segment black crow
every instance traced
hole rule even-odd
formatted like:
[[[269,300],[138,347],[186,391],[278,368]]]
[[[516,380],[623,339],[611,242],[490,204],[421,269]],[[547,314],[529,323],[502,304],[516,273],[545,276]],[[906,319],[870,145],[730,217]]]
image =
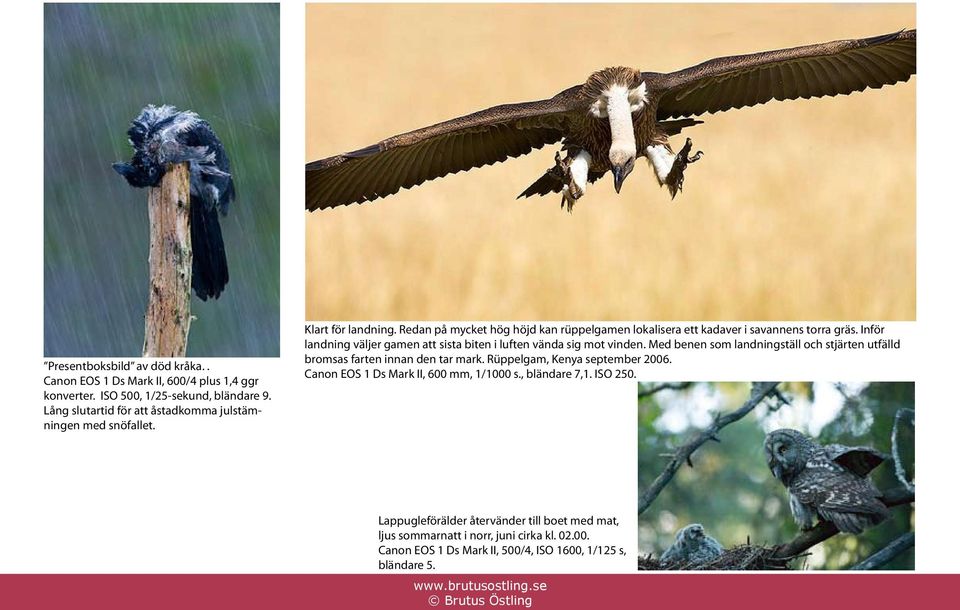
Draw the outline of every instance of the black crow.
[[[226,214],[229,204],[236,196],[228,158],[222,143],[208,123],[191,111],[179,111],[176,107],[167,105],[158,106],[147,105],[131,123],[127,133],[134,152],[131,163],[117,162],[112,166],[132,186],[140,188],[159,186],[167,165],[188,162],[190,171],[191,237],[193,253],[192,276],[192,289],[201,300],[219,297],[229,279],[227,263],[218,214]]]

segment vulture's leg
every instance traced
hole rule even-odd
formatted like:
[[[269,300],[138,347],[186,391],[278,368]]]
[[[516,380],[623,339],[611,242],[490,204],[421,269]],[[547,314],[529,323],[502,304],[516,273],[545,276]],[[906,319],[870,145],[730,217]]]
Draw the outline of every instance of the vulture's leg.
[[[688,137],[678,154],[674,154],[667,143],[648,146],[645,150],[645,154],[654,168],[659,183],[667,186],[672,198],[682,189],[684,178],[684,172],[688,164],[696,162],[704,154],[699,150],[693,157],[689,156],[693,141]]]
[[[688,157],[692,147],[692,140],[688,137],[685,143],[675,158],[672,167],[665,180],[672,198],[674,198],[677,192],[682,190],[684,178],[684,172],[688,164],[693,163],[700,159],[703,155],[702,151],[698,151],[693,157]]]
[[[586,150],[580,150],[573,157],[569,156],[561,163],[565,167],[564,182],[562,189],[562,200],[561,205],[566,207],[567,211],[571,212],[574,205],[584,193],[587,185],[591,156]]]

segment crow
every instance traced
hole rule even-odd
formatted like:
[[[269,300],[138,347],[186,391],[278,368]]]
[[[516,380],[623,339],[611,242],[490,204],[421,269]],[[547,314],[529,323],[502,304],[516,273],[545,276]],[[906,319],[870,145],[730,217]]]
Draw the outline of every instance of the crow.
[[[230,203],[235,197],[235,189],[229,161],[222,143],[208,123],[192,111],[181,111],[171,105],[147,105],[131,123],[127,132],[128,140],[134,151],[131,162],[117,162],[112,166],[133,188],[158,187],[169,164],[188,163],[190,172],[191,239],[193,252],[192,275],[192,287],[198,298],[205,301],[209,298],[219,298],[229,279],[228,267],[219,219],[220,214],[226,215]]]

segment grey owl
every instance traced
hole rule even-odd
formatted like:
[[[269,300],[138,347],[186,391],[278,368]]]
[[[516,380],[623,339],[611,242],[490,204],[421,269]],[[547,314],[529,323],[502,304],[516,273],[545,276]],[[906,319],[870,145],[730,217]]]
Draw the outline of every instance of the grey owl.
[[[764,450],[767,463],[773,474],[788,490],[790,507],[795,520],[803,530],[813,528],[816,517],[834,523],[841,532],[859,534],[865,529],[886,519],[890,515],[887,507],[880,501],[881,493],[866,476],[887,457],[881,453],[868,447],[848,447],[836,444],[823,446],[797,430],[781,429],[769,433],[765,439]]]
[[[695,523],[686,526],[677,532],[674,543],[663,553],[660,559],[660,564],[675,563],[703,563],[718,558],[725,550],[717,540],[707,535],[701,524]]]

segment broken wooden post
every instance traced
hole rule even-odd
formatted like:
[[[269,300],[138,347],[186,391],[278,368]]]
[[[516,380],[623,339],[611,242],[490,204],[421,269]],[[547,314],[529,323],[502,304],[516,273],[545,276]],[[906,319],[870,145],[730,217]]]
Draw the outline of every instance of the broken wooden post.
[[[190,311],[192,260],[190,217],[190,172],[187,162],[168,166],[159,187],[149,188],[148,203],[150,226],[149,267],[150,273],[148,304],[145,319],[144,357],[181,357],[185,356],[191,318]]]

